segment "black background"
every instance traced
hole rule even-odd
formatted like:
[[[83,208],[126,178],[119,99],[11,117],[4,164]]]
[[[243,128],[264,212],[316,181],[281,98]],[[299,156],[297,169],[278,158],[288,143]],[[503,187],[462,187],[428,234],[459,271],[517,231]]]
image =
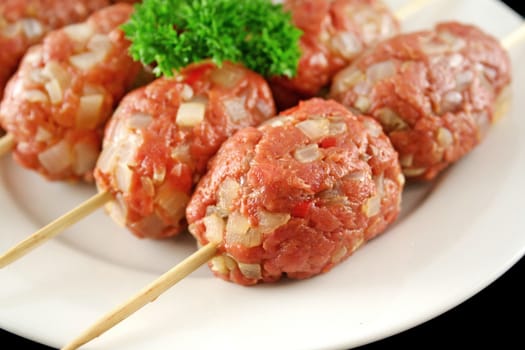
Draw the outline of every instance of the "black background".
[[[500,278],[482,291],[457,307],[434,319],[414,328],[399,334],[371,344],[358,348],[358,350],[368,350],[414,348],[463,348],[478,345],[503,349],[525,348],[525,323],[523,322],[525,313],[525,287],[523,281],[525,277],[525,258],[523,258]],[[32,342],[0,329],[0,344],[10,344],[11,349],[46,350],[54,350],[52,348]],[[518,8],[520,1],[510,1],[503,1],[513,8],[523,16],[525,11]],[[525,3],[521,2],[522,8]]]

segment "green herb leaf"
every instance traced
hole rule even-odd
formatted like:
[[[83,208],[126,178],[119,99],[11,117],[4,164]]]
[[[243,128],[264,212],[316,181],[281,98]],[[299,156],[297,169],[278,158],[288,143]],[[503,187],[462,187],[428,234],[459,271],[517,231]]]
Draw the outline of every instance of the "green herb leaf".
[[[154,64],[156,75],[172,76],[174,70],[178,70],[191,63],[211,59],[219,65],[225,60],[244,64],[247,67],[265,76],[285,75],[290,77],[296,75],[298,62],[301,54],[298,42],[302,32],[292,24],[290,13],[285,13],[281,5],[272,4],[270,0],[146,0],[135,6],[135,11],[130,20],[122,27],[128,39],[132,41],[130,51],[133,58],[147,64]]]

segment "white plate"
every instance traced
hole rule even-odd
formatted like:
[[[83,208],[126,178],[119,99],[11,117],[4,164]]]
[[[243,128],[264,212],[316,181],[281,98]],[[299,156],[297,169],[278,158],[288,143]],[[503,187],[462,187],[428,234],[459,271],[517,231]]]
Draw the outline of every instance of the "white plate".
[[[525,171],[525,119],[521,116],[525,107],[525,67],[515,64],[525,57],[525,41],[510,50],[514,64],[513,99],[510,113],[494,127],[482,145],[431,185],[410,186],[405,192],[403,217],[385,234],[369,243],[348,260],[327,274],[308,280],[245,288],[214,278],[207,268],[203,267],[157,300],[88,345],[88,349],[145,349],[190,348],[267,349],[271,348],[304,349],[347,348],[367,343],[396,333],[423,322],[453,307],[479,291],[503,273],[525,253],[523,202]],[[188,236],[172,241],[158,242],[137,240],[99,211],[22,260],[0,271],[0,327],[33,340],[55,347],[64,345],[107,311],[124,300],[195,249],[193,241]],[[0,161],[0,217],[2,228],[0,251],[5,250],[42,225],[89,197],[94,191],[93,187],[48,183],[35,174],[20,168],[9,159]],[[426,28],[439,20],[456,19],[475,24],[501,38],[518,26],[521,19],[497,1],[451,1],[439,0],[405,23],[405,30]],[[404,1],[389,1],[393,8],[398,8]]]

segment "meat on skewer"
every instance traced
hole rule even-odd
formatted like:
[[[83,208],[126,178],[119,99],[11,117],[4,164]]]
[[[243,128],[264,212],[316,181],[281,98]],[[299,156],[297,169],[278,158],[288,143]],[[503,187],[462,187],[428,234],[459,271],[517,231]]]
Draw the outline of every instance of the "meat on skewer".
[[[400,27],[398,22],[394,15],[380,0],[284,0],[284,9],[290,11],[295,25],[304,32],[300,40],[300,46],[302,54],[299,62],[297,75],[293,78],[279,77],[271,79],[271,85],[277,106],[280,110],[296,105],[299,100],[317,95],[323,87],[328,86],[333,76],[340,70],[345,67],[366,48],[381,40],[399,33]]]
[[[241,66],[226,62],[219,68],[210,61],[191,65],[183,70],[174,78],[161,78],[148,85],[129,94],[123,99],[108,126],[101,155],[98,161],[95,175],[99,190],[111,193],[116,200],[108,204],[109,214],[139,237],[160,238],[171,236],[178,233],[185,227],[184,212],[194,186],[205,171],[207,163],[224,141],[236,131],[244,127],[257,125],[275,115],[275,108],[269,87],[261,76]]]
[[[209,167],[209,171],[199,184],[187,208],[190,231],[202,245],[210,242],[218,244],[218,254],[209,262],[213,272],[219,277],[246,285],[262,282],[273,282],[285,275],[291,278],[306,278],[326,271],[347,257],[365,242],[382,232],[398,216],[404,179],[400,169],[397,155],[378,123],[367,117],[353,115],[337,102],[311,99],[256,128],[246,128],[225,142]]]
[[[6,83],[15,70],[20,60],[30,46],[40,42],[49,31],[60,28],[66,25],[84,20],[93,12],[109,5],[110,1],[106,0],[72,0],[68,1],[56,0],[1,0],[0,5],[0,100],[2,99],[3,91]]]
[[[14,157],[23,166],[38,171],[50,180],[91,180],[94,166],[99,155],[104,126],[113,109],[137,76],[141,66],[128,55],[129,44],[119,26],[127,20],[133,11],[132,6],[127,4],[118,4],[97,11],[85,22],[64,27],[48,34],[41,45],[33,46],[24,57],[19,69],[7,85],[4,98],[0,106],[0,121],[3,127],[14,140]]]
[[[457,161],[470,151],[480,142],[495,119],[495,112],[506,98],[506,88],[510,82],[510,60],[505,50],[496,39],[473,26],[452,22],[438,24],[433,30],[398,35],[383,42],[362,55],[359,59],[336,75],[331,88],[330,96],[350,108],[373,117],[380,122],[399,154],[404,173],[407,178],[430,180],[451,164]]]

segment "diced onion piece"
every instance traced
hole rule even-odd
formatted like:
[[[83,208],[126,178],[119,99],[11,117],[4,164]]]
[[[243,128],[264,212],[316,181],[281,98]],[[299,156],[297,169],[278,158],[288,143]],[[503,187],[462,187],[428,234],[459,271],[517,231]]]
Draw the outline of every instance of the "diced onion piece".
[[[407,168],[409,169],[403,168],[403,174],[407,177],[414,177],[422,175],[428,169],[424,168]]]
[[[240,244],[246,247],[253,247],[258,245],[261,243],[262,239],[261,233],[257,231],[250,228],[250,222],[248,218],[242,215],[237,212],[233,212],[228,218],[226,226],[226,232],[225,239],[226,243],[231,245]]]
[[[34,46],[30,48],[29,48],[24,56],[22,60],[22,62],[27,64],[36,65],[42,58],[42,52],[39,48],[38,46]]]
[[[44,34],[44,29],[42,25],[38,20],[31,18],[26,18],[28,19],[23,19],[21,20],[22,26],[23,29],[26,37],[31,40],[36,39],[40,37]]]
[[[311,119],[303,121],[295,125],[298,128],[311,140],[316,140],[325,137],[329,135],[330,127],[330,123],[328,119],[323,118],[321,119]]]
[[[79,102],[79,106],[76,117],[76,124],[78,128],[88,129],[92,129],[96,127],[100,120],[100,115],[102,107],[104,100],[104,96],[100,94],[95,95],[82,96]]]
[[[268,117],[272,116],[274,112],[274,108],[272,104],[268,103],[265,99],[259,98],[258,98],[256,103],[256,107],[257,109],[263,116]]]
[[[401,173],[399,173],[396,178],[397,182],[400,186],[404,186],[405,182],[405,178],[403,174]],[[398,198],[401,200],[401,197]]]
[[[72,154],[70,145],[64,139],[39,154],[38,158],[43,167],[49,172],[53,174],[59,173],[67,169],[72,163]]]
[[[366,119],[363,124],[365,127],[369,132],[372,137],[377,137],[382,134],[382,130],[381,126],[377,124],[378,123],[374,121],[369,119]]]
[[[87,49],[98,54],[102,59],[104,59],[112,48],[112,44],[110,40],[106,35],[100,34],[95,34],[89,41],[87,45]]]
[[[389,108],[383,108],[376,111],[376,116],[386,131],[388,132],[407,129],[408,125],[399,115]]]
[[[378,35],[381,28],[379,27],[381,24],[378,20],[374,19],[367,22],[362,25],[362,37],[364,42],[368,44],[378,40],[379,35]]]
[[[449,56],[449,63],[450,67],[455,68],[460,66],[463,62],[463,57],[461,54],[457,53],[453,53],[453,54]]]
[[[349,32],[340,32],[332,37],[331,43],[332,47],[342,56],[347,59],[353,58],[356,55],[362,51],[362,45],[358,38],[353,34]]]
[[[102,57],[99,53],[93,52],[87,52],[71,56],[70,56],[69,60],[72,65],[79,69],[83,71],[87,71],[94,67],[97,64],[103,61],[104,57]]]
[[[153,120],[153,118],[150,114],[142,113],[138,112],[130,116],[127,120],[127,126],[131,129],[141,129],[145,128],[150,125]]]
[[[262,278],[261,266],[258,264],[250,264],[240,263],[239,261],[238,265],[239,269],[243,275],[247,278],[254,279],[258,279]]]
[[[42,71],[43,75],[51,80],[56,80],[60,86],[61,90],[64,90],[70,85],[71,79],[70,73],[66,70],[56,61],[48,61]]]
[[[206,105],[200,102],[185,102],[180,104],[176,117],[176,123],[181,126],[186,127],[192,127],[197,125],[203,121],[205,115],[206,109]]]
[[[289,122],[293,120],[293,117],[287,116],[283,116],[285,117],[276,117],[269,119],[259,125],[262,126],[260,127],[268,125],[272,127],[277,127],[282,126]]]
[[[472,81],[474,77],[474,73],[472,71],[468,70],[467,70],[456,75],[456,89],[461,90],[465,89]]]
[[[185,209],[190,198],[187,193],[173,189],[169,184],[165,183],[157,189],[157,193],[155,199],[155,203],[164,210],[166,213],[172,220],[177,221],[181,220],[185,214]]]
[[[107,203],[105,207],[108,213],[111,217],[119,226],[124,227],[126,226],[126,222],[127,212],[128,212],[127,207],[124,202],[122,194],[116,193],[115,200]]]
[[[234,122],[238,122],[246,119],[249,117],[249,113],[245,107],[245,96],[241,97],[238,97],[226,99],[223,103],[224,108],[226,113],[230,120]]]
[[[317,144],[311,144],[298,149],[294,152],[294,158],[298,161],[302,163],[306,163],[311,162],[317,160],[321,158],[321,153]]]
[[[190,148],[188,144],[180,144],[171,149],[170,157],[173,159],[178,160],[182,162],[189,162],[191,159]]]
[[[362,246],[364,242],[365,242],[363,237],[362,236],[358,238],[357,241],[356,240],[351,248],[351,253],[355,252],[358,248]]]
[[[367,217],[371,217],[376,215],[380,212],[381,204],[381,198],[379,195],[375,195],[367,200],[363,206],[363,211]]]
[[[210,214],[212,215],[206,216],[203,220],[204,225],[206,229],[205,237],[208,241],[214,243],[219,243],[222,241],[225,228],[225,224],[222,218],[215,214]]]
[[[366,172],[360,171],[355,171],[350,173],[344,177],[344,180],[349,180],[354,181],[363,182],[369,177]]]
[[[213,257],[210,262],[211,264],[211,270],[217,273],[224,275],[229,273],[229,269],[226,266],[223,256],[216,256],[218,257]]]
[[[261,234],[268,233],[275,231],[278,228],[286,224],[290,220],[291,216],[289,213],[273,213],[265,211],[260,211],[258,214],[259,221],[259,225],[257,229]]]
[[[363,211],[367,217],[371,217],[376,215],[380,212],[381,206],[381,201],[383,197],[384,193],[384,174],[374,177],[374,180],[376,191],[375,195],[366,201],[363,207]]]
[[[331,262],[334,263],[341,261],[341,259],[345,257],[348,252],[348,249],[345,247],[347,246],[343,246],[336,250],[331,259]]]
[[[73,147],[74,159],[73,166],[73,170],[76,175],[82,175],[89,172],[94,169],[99,153],[98,149],[93,145],[82,142],[83,143],[78,143]]]
[[[180,96],[183,101],[187,101],[191,99],[194,95],[194,93],[193,88],[189,85],[184,83],[180,93]]]
[[[139,150],[144,141],[143,135],[139,133],[123,134],[123,138],[119,140],[120,144],[118,149],[119,155],[119,161],[124,162],[131,166],[136,165],[137,150]]]
[[[375,83],[381,80],[386,79],[392,76],[396,73],[396,67],[395,62],[389,60],[386,61],[380,62],[374,64],[367,68],[366,75],[369,81]]]
[[[74,24],[63,27],[63,31],[74,41],[80,43],[84,43],[95,33],[93,27],[88,23],[77,23],[79,24]]]
[[[350,85],[354,85],[359,82],[364,80],[365,76],[363,72],[359,70],[355,70],[351,69],[353,70],[348,70],[348,73],[345,72],[345,75],[340,76],[344,82],[346,84]]]
[[[158,184],[163,182],[165,178],[166,174],[166,167],[161,163],[155,163],[153,169],[153,174],[152,179],[154,183]]]
[[[240,188],[240,184],[232,178],[226,178],[222,183],[219,188],[217,195],[218,198],[217,203],[217,208],[220,214],[224,216],[228,215],[236,198],[238,197]]]
[[[402,167],[408,167],[412,166],[413,162],[413,159],[414,155],[412,154],[406,154],[400,157],[400,163]]]
[[[43,92],[35,89],[36,90],[27,90],[23,91],[23,95],[24,99],[30,102],[48,102],[49,100],[48,96]]]
[[[56,104],[60,103],[63,99],[63,92],[61,87],[57,80],[53,79],[44,85],[45,88],[49,96],[49,98],[52,104]]]
[[[35,140],[38,142],[43,142],[47,141],[51,139],[52,135],[49,131],[45,129],[41,126],[38,126],[35,136]]]
[[[118,146],[112,143],[105,143],[102,152],[101,152],[96,165],[99,170],[105,173],[112,172],[117,163],[118,159],[118,154],[116,150]]]
[[[31,82],[35,82],[41,84],[45,84],[48,80],[46,76],[43,73],[41,69],[33,69],[29,71],[28,79],[29,78]]]
[[[384,194],[384,173],[379,174],[381,175],[375,176],[374,177],[374,181],[376,188],[377,193],[381,198]]]
[[[234,258],[229,255],[225,255],[227,254],[223,255],[224,259],[225,266],[229,269],[227,270],[234,271],[237,266],[237,262]]]
[[[212,271],[216,272],[223,275],[227,274],[231,271],[236,270],[234,269],[238,266],[235,260],[231,257],[225,254],[224,254],[220,256],[217,256],[211,259],[211,267]]]
[[[424,53],[428,55],[442,55],[450,51],[450,49],[449,45],[443,43],[439,43],[434,41],[430,41],[429,42],[427,38],[424,38],[425,42],[422,43],[421,48]]]
[[[457,91],[449,91],[444,95],[443,100],[441,104],[441,113],[445,113],[450,112],[455,110],[459,107],[463,100],[463,97],[461,93]]]
[[[371,101],[366,97],[362,95],[359,95],[354,104],[355,108],[364,113],[366,113],[368,110],[371,104]]]
[[[348,88],[352,87],[358,83],[365,80],[365,75],[361,71],[356,69],[352,67],[349,67],[339,72],[333,82],[332,90],[338,92],[346,91]]]
[[[366,81],[361,81],[354,86],[353,88],[354,92],[360,95],[364,96],[369,95],[370,92],[372,87],[370,82],[365,80]]]
[[[236,237],[245,235],[250,227],[250,222],[247,217],[242,215],[237,212],[234,212],[229,216],[226,228],[227,236]]]
[[[317,52],[309,57],[309,67],[324,67],[328,66],[328,61],[325,53],[321,52]]]
[[[329,129],[329,134],[332,135],[337,135],[345,133],[347,131],[347,127],[346,123],[341,121],[342,122],[337,121],[339,122],[330,122]]]
[[[441,127],[438,130],[437,136],[437,140],[440,146],[446,148],[450,147],[453,143],[454,142],[454,138],[451,132],[447,128]]]
[[[245,75],[243,71],[235,66],[226,65],[221,68],[217,68],[210,74],[210,78],[213,82],[229,89],[230,89],[237,85],[244,76]]]
[[[491,125],[491,122],[488,113],[484,111],[480,112],[473,115],[473,117],[475,121],[478,126],[478,137],[481,138],[487,133]]]
[[[486,65],[482,65],[483,67],[483,72],[484,72],[486,77],[488,78],[492,81],[496,78],[497,74],[497,70]]]
[[[133,173],[129,167],[126,163],[121,163],[116,165],[114,177],[115,176],[116,187],[120,190],[124,192],[128,192],[131,186],[131,182],[133,174]]]
[[[329,205],[349,205],[348,197],[344,195],[340,190],[336,189],[330,189],[320,192],[317,196],[324,201],[322,202],[325,203]],[[344,180],[354,180],[351,175],[350,176],[346,176],[342,179]]]

